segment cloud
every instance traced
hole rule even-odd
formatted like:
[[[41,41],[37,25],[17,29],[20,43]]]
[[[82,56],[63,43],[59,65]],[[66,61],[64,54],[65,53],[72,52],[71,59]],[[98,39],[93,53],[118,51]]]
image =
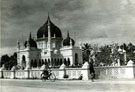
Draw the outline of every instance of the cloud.
[[[28,38],[29,32],[32,32],[33,37],[35,36],[39,27],[43,25],[46,20],[48,11],[50,12],[50,16],[52,21],[60,28],[63,34],[64,39],[67,31],[69,31],[72,38],[73,38],[77,41],[85,41],[101,43],[102,40],[106,43],[114,41],[115,42],[123,42],[128,41],[135,42],[135,40],[133,40],[135,36],[135,5],[135,1],[133,0],[2,0],[1,3],[1,41],[2,43],[1,48],[8,48],[10,47],[15,48],[17,39],[24,41]]]

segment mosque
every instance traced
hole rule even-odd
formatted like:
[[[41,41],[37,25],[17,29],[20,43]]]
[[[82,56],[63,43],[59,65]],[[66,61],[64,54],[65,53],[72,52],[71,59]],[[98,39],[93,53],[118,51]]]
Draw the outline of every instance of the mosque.
[[[79,65],[83,63],[82,56],[82,51],[81,47],[77,46],[75,46],[75,42],[70,36],[68,31],[67,33],[67,37],[63,39],[62,34],[60,28],[55,25],[50,19],[49,15],[48,13],[48,17],[46,22],[38,29],[36,38],[34,40],[32,37],[30,32],[28,39],[25,42],[21,43],[18,40],[17,43],[17,61],[20,66],[24,69],[29,68],[29,69],[33,69],[40,68],[43,64],[47,64],[51,67],[58,67],[62,64],[64,63],[67,66],[75,66]]]

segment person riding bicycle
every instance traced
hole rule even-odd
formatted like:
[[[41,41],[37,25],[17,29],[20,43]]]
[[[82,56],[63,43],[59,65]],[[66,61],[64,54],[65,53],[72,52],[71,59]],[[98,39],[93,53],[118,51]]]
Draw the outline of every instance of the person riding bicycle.
[[[41,76],[42,78],[45,77],[43,78],[48,79],[49,73],[49,66],[46,64],[45,64],[40,68],[42,68],[43,72],[42,70]]]

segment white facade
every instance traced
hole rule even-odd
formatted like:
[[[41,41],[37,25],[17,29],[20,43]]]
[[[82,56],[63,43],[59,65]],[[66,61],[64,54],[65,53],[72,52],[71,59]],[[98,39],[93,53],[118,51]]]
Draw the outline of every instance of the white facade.
[[[19,41],[17,44],[17,56],[18,64],[22,66],[23,69],[28,68],[37,68],[41,67],[44,63],[49,65],[50,66],[59,66],[63,63],[65,63],[67,67],[68,66],[78,65],[83,63],[82,58],[82,49],[78,47],[74,46],[75,43],[73,39],[70,38],[69,34],[68,32],[67,38],[63,40],[60,29],[52,23],[48,15],[48,18],[45,24],[41,27],[39,29],[37,33],[37,39],[35,40],[33,40],[30,32],[30,35],[27,41],[26,41],[21,47]]]

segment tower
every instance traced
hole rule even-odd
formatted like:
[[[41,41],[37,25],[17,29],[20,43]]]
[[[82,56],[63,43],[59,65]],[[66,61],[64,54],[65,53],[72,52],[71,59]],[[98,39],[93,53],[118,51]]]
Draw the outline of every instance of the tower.
[[[19,52],[20,48],[20,43],[17,39],[17,52]]]

